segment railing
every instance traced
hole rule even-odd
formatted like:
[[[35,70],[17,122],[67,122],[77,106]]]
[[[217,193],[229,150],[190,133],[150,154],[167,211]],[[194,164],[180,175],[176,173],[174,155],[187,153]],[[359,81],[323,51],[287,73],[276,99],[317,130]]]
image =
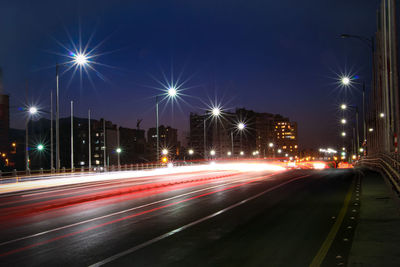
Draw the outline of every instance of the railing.
[[[389,180],[393,187],[396,192],[400,195],[400,160],[399,162],[400,156],[397,154],[392,154],[380,153],[375,155],[366,157],[362,159],[357,162],[356,166],[365,166],[375,170],[379,171],[384,174]]]
[[[149,170],[168,167],[168,163],[161,163],[152,162],[148,163],[122,164],[119,166],[115,165],[111,165],[105,168],[104,166],[95,166],[89,169],[88,167],[84,166],[72,169],[68,169],[64,167],[60,169],[60,171],[45,169],[21,171],[14,170],[10,172],[4,172],[0,171],[0,184],[20,182],[44,179],[48,179],[60,177],[82,175],[92,175],[104,172],[127,171],[138,171]],[[257,161],[261,160],[266,161],[277,160],[281,160],[286,158],[220,158],[216,159],[203,160],[205,159],[176,161],[171,162],[175,167],[182,166],[188,166],[202,164],[212,161],[216,161],[220,162],[236,160],[241,161],[251,161],[255,160]]]
[[[89,169],[88,167],[81,167],[72,169],[68,169],[64,167],[59,171],[47,169],[31,170],[20,171],[14,170],[10,172],[4,172],[0,171],[0,183],[9,183],[29,181],[41,179],[51,178],[55,178],[67,175],[71,176],[80,175],[89,175],[104,172],[127,171],[137,171],[150,170],[160,168],[167,167],[167,164],[163,163],[137,163],[135,164],[123,164],[119,166],[111,165],[105,168],[104,166],[95,166]],[[177,162],[173,162],[174,166],[184,166],[196,164],[199,164],[199,162],[187,161],[181,161]]]

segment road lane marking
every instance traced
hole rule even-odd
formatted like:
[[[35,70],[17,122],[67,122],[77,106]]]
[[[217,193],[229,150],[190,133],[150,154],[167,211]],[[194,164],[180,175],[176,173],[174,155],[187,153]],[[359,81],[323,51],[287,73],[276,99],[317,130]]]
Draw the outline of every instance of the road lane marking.
[[[244,204],[263,195],[264,194],[272,191],[292,182],[309,176],[311,175],[302,175],[304,176],[297,177],[277,185],[270,188],[250,197],[238,202],[218,211],[183,226],[161,235],[121,252],[89,266],[90,267],[96,267],[101,266],[116,260],[122,257],[132,253],[140,249],[148,246],[159,241],[182,231],[200,223],[210,219],[228,211],[234,208]]]
[[[216,193],[239,187],[243,185],[249,184],[259,180],[267,178],[274,175],[274,173],[268,175],[255,178],[237,185],[232,185],[232,186],[220,189],[206,193],[181,200],[150,209],[133,214],[96,225],[80,230],[45,240],[29,245],[8,251],[0,254],[0,257],[4,257],[10,255],[27,250],[28,249],[43,245],[65,238],[73,236],[106,226],[116,223],[142,215],[146,214],[169,207],[195,199]]]
[[[318,252],[314,258],[309,266],[314,267],[321,266],[321,265],[327,254],[334,240],[347,212],[351,198],[354,185],[354,179],[350,186],[344,200],[344,203],[335,222]]]
[[[192,191],[186,193],[156,201],[128,209],[112,213],[94,218],[75,223],[56,228],[38,233],[19,238],[7,241],[0,243],[0,247],[1,246],[13,243],[31,238],[36,237],[50,233],[58,231],[77,226],[94,221],[99,220],[118,215],[139,209],[157,204],[178,198],[192,194],[200,192],[219,187],[229,185],[235,183],[253,179],[254,178],[240,178],[227,183],[223,183],[213,186],[205,188]],[[271,176],[280,174],[282,173],[277,173],[269,175]]]

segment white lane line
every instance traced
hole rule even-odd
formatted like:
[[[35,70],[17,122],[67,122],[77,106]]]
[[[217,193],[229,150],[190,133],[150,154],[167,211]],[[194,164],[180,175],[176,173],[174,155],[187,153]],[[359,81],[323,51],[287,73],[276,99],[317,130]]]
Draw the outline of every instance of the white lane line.
[[[75,223],[56,228],[23,237],[7,241],[0,243],[0,247],[1,246],[13,243],[31,238],[54,232],[62,230],[87,223],[106,218],[121,214],[146,207],[178,198],[199,192],[204,191],[218,187],[227,185],[242,181],[251,180],[255,178],[239,178],[241,179],[234,180],[230,182],[217,185],[189,192],[179,195],[164,199],[149,203],[128,209],[112,213],[94,218]],[[281,173],[271,174],[272,175],[276,175]]]
[[[305,175],[290,180],[280,184],[272,187],[248,198],[234,204],[209,215],[187,224],[183,226],[161,235],[126,250],[105,259],[89,266],[90,267],[96,267],[101,266],[116,260],[120,258],[159,241],[173,235],[202,222],[217,216],[228,211],[245,203],[259,197],[264,194],[272,191],[294,181],[310,176],[311,175]]]

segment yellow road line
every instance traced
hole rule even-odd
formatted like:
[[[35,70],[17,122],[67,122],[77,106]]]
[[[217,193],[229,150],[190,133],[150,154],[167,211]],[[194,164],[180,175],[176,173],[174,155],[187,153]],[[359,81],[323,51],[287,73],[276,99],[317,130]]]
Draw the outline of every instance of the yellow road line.
[[[354,187],[354,179],[346,195],[344,200],[344,204],[340,211],[336,221],[332,227],[327,237],[320,248],[318,252],[314,258],[309,266],[314,267],[321,266],[321,265],[327,254],[333,242],[342,223],[348,209],[349,204],[351,199],[353,187]]]

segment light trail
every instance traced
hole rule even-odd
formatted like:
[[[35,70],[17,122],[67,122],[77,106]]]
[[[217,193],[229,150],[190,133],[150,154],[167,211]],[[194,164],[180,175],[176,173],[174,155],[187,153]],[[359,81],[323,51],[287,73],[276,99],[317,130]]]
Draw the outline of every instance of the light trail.
[[[210,195],[216,193],[229,190],[261,180],[272,176],[276,174],[269,174],[269,175],[257,177],[258,178],[246,179],[249,180],[239,184],[216,190],[206,193],[184,199],[157,207],[120,218],[100,224],[83,229],[60,236],[49,239],[23,247],[19,248],[0,254],[0,257],[4,257],[10,255],[32,248],[43,245],[62,239],[86,232],[106,226],[112,224],[129,219],[142,215],[154,212],[158,210],[177,205],[195,199]],[[2,242],[0,245],[7,244],[11,243],[13,241]],[[292,181],[293,179],[289,180]]]
[[[125,213],[132,211],[150,206],[161,203],[178,198],[196,193],[212,189],[223,186],[245,181],[251,180],[254,178],[241,178],[239,179],[233,180],[227,183],[220,184],[197,190],[196,190],[175,196],[156,201],[135,207],[128,209],[116,212],[90,219],[60,227],[45,231],[36,234],[30,235],[12,240],[7,241],[0,243],[0,247],[1,246],[13,243],[31,238],[39,236],[58,231],[66,229],[84,224],[98,220],[107,218]],[[278,175],[276,174],[272,174],[269,176]]]
[[[40,188],[46,188],[64,185],[79,184],[81,183],[122,179],[126,178],[143,177],[162,175],[176,174],[188,172],[207,171],[216,171],[216,170],[249,172],[262,171],[280,171],[285,169],[277,164],[236,162],[238,163],[221,163],[192,166],[185,166],[170,168],[165,168],[142,171],[126,171],[107,173],[84,175],[79,176],[75,175],[64,178],[60,178],[40,180],[21,182],[23,183],[6,184],[0,185],[0,194]],[[81,178],[85,178],[84,182]]]
[[[65,189],[56,189],[42,192],[21,195],[22,198],[30,197],[40,195],[33,199],[29,199],[29,201],[35,200],[46,199],[44,198],[63,196],[85,192],[93,193],[93,191],[88,189],[107,186],[107,190],[108,189],[119,187],[125,187],[137,185],[150,184],[149,182],[138,182],[141,181],[151,181],[157,179],[162,179],[162,175],[158,177],[132,178],[127,178],[123,180],[114,181],[106,181],[96,182],[95,184],[83,185],[79,185],[79,184],[74,187]],[[2,201],[0,207],[13,204],[25,202],[28,200],[22,199],[18,200],[12,201]],[[195,173],[183,174],[182,175],[189,175],[186,179],[190,179],[190,177],[194,177],[197,175],[204,173],[205,172],[193,172]],[[222,172],[221,171],[215,172],[207,172],[208,175],[211,175]],[[53,194],[59,192],[64,192],[67,191],[72,191],[72,193],[68,192],[69,193],[63,193]],[[41,195],[45,195],[47,194],[50,196],[40,196]],[[102,190],[105,191],[105,189]]]

